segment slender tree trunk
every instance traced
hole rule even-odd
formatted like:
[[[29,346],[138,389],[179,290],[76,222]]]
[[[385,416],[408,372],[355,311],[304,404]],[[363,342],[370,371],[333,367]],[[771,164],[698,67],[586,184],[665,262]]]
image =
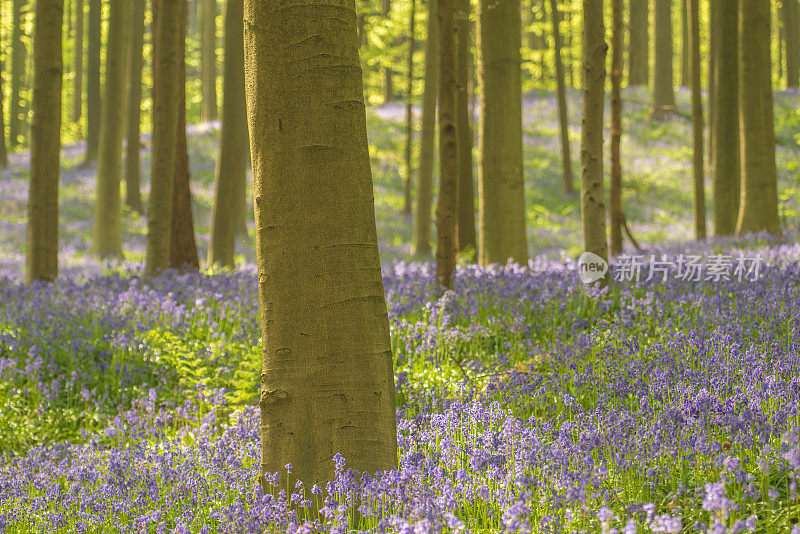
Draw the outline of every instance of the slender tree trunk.
[[[478,4],[478,39],[481,118],[480,127],[479,196],[479,258],[481,264],[504,263],[510,258],[521,264],[527,263],[527,249],[522,158],[522,123],[520,52],[520,11],[519,0],[480,0]]]
[[[186,104],[185,84],[186,80],[185,50],[186,30],[186,0],[180,0],[179,57],[179,74],[178,125],[176,131],[176,152],[173,184],[169,248],[170,254],[170,267],[180,270],[193,271],[199,270],[199,262],[194,232],[191,203],[190,176],[186,134],[186,118],[185,114]]]
[[[457,208],[459,176],[458,132],[456,126],[456,117],[457,81],[456,64],[457,28],[454,15],[454,0],[440,0],[439,7],[440,65],[440,84],[438,114],[438,121],[440,126],[439,143],[440,178],[437,198],[436,219],[437,240],[436,255],[436,271],[438,284],[444,288],[452,288],[452,274],[455,269],[457,245],[456,240]]]
[[[123,122],[120,118],[120,110],[125,109],[126,91],[126,69],[129,16],[128,0],[114,0],[110,6],[108,29],[108,37],[103,104],[101,116],[97,179],[97,196],[95,206],[93,250],[100,257],[120,256],[122,252],[121,239],[120,202],[120,184],[122,156]]]
[[[681,87],[689,87],[691,82],[690,67],[690,31],[688,17],[688,3],[692,0],[679,0],[681,11],[681,28],[682,32],[681,37]]]
[[[630,0],[629,29],[628,82],[630,86],[649,85],[649,0]]]
[[[622,25],[623,11],[622,0],[612,0],[612,45],[611,80],[611,146],[610,219],[610,252],[613,257],[622,253],[622,225],[623,221],[622,198],[622,169],[620,151],[622,128],[622,97],[621,99],[623,29]]]
[[[700,42],[700,28],[698,0],[686,0],[689,4],[689,39],[691,55],[692,114],[693,136],[693,162],[695,219],[696,237],[699,241],[707,236],[706,223],[704,177],[704,126],[701,79]]]
[[[710,0],[709,5],[709,22],[708,26],[709,38],[708,67],[708,84],[709,86],[707,99],[709,132],[708,139],[708,157],[706,158],[707,172],[713,176],[712,168],[714,159],[716,137],[713,132],[716,122],[715,118],[716,112],[715,102],[716,98],[716,71],[718,32],[715,22],[719,8],[718,5],[718,0]]]
[[[569,87],[574,89],[577,85],[575,79],[574,68],[573,45],[573,34],[574,30],[573,26],[572,7],[568,2],[564,15],[567,25],[568,31],[565,36],[565,41],[567,61],[566,60],[567,67],[566,71],[568,76]]]
[[[23,85],[25,78],[27,50],[22,39],[24,32],[23,26],[24,22],[23,8],[27,5],[25,0],[13,0],[12,7],[12,22],[13,26],[11,48],[11,77],[9,107],[9,134],[8,145],[13,148],[19,145],[23,127],[23,121],[22,117],[24,106],[21,101]]]
[[[737,234],[764,231],[774,234],[780,234],[775,156],[775,145],[770,50],[770,4],[761,0],[739,0],[739,37],[742,44],[739,48],[739,87],[742,189],[740,209],[737,222]]]
[[[5,109],[4,102],[5,98],[4,88],[2,83],[5,66],[4,62],[0,58],[0,169],[5,169],[8,165],[8,160],[5,133]],[[0,28],[3,28],[3,9],[0,8]]]
[[[469,93],[469,78],[472,60],[470,52],[470,0],[455,0],[455,20],[457,31],[457,54],[456,65],[457,87],[455,120],[457,133],[458,163],[457,208],[456,238],[457,250],[462,251],[469,248],[477,249],[475,226],[473,165],[472,155],[473,135],[470,120]]]
[[[128,97],[127,104],[127,144],[124,175],[126,184],[126,205],[139,213],[144,213],[140,189],[140,133],[143,57],[143,36],[145,28],[145,0],[132,0],[131,5],[130,40],[127,62]]]
[[[234,267],[235,219],[240,191],[245,187],[248,141],[246,118],[244,77],[244,56],[242,26],[243,22],[243,0],[226,0],[224,46],[225,60],[224,67],[222,120],[219,154],[217,161],[215,184],[215,199],[212,211],[212,225],[208,261],[211,266],[216,263],[230,267]]]
[[[217,119],[216,65],[216,0],[202,0],[202,25],[201,48],[201,61],[202,109],[202,121],[213,121]]]
[[[653,95],[653,115],[657,117],[668,115],[675,111],[675,103],[673,81],[673,43],[672,39],[671,0],[655,0],[654,38],[655,42],[655,69]]]
[[[148,205],[148,227],[146,257],[146,271],[148,275],[156,274],[170,267],[170,232],[173,183],[176,161],[177,130],[179,122],[178,104],[181,91],[179,81],[181,56],[183,52],[180,48],[181,15],[183,11],[181,4],[184,0],[153,0],[154,24],[153,98],[154,102],[150,199]]]
[[[797,88],[800,83],[800,27],[799,29],[800,8],[797,0],[783,0],[783,11],[786,66],[787,87],[792,88]]]
[[[728,2],[720,2],[715,5],[717,9],[712,12],[712,23],[717,41],[714,48],[715,68],[715,89],[713,93],[714,106],[713,123],[711,134],[713,138],[712,170],[714,191],[713,195],[714,207],[714,229],[717,236],[731,235],[735,232],[739,207],[740,183],[739,119],[738,54],[738,4]]]
[[[416,193],[414,228],[412,243],[412,254],[416,256],[427,256],[431,254],[430,242],[431,226],[432,188],[434,169],[434,149],[436,125],[436,105],[439,88],[439,45],[437,0],[428,0],[428,19],[427,38],[425,46],[425,83],[422,109],[420,151],[420,163]]]
[[[299,479],[309,486],[333,480],[335,465],[331,458],[341,453],[348,467],[365,474],[397,467],[395,399],[389,326],[380,272],[357,36],[357,19],[353,0],[333,6],[322,0],[312,0],[280,9],[278,0],[245,1],[245,76],[254,174],[258,273],[263,346],[260,405],[262,446],[261,473],[281,472],[278,488]],[[294,466],[288,478],[285,464]],[[329,102],[344,102],[348,105],[331,106]]]
[[[31,144],[30,189],[29,187],[26,263],[26,281],[40,280],[51,281],[58,276],[58,189],[60,162],[61,96],[63,67],[62,52],[62,30],[63,0],[37,0],[35,4],[33,101],[33,118]]]
[[[562,162],[564,189],[566,193],[570,193],[574,192],[573,180],[573,172],[571,160],[571,154],[569,138],[568,110],[567,106],[564,67],[561,55],[561,35],[559,22],[561,19],[558,8],[558,0],[550,0],[552,14],[553,34],[556,76],[557,84],[557,94],[561,140]]]
[[[101,97],[101,82],[100,78],[102,33],[102,7],[101,0],[89,0],[87,66],[87,104],[87,141],[86,164],[97,159],[100,135]]]
[[[394,100],[394,91],[393,76],[394,72],[392,68],[392,59],[390,58],[383,66],[383,99],[384,103],[388,103]],[[391,20],[391,0],[381,0],[381,14],[384,20]]]
[[[410,0],[409,32],[408,43],[408,52],[407,61],[408,71],[406,95],[406,135],[405,158],[405,178],[403,183],[404,201],[403,213],[407,215],[411,214],[412,208],[411,183],[413,178],[412,159],[413,137],[413,96],[414,66],[415,34],[416,0]]]
[[[594,0],[583,0],[584,17],[583,40],[583,112],[581,142],[581,212],[585,251],[593,253],[606,261],[608,257],[608,243],[606,233],[606,222],[605,195],[603,181],[603,118],[604,110],[605,66],[607,47],[604,38],[603,4]]]
[[[83,0],[75,0],[75,37],[73,45],[73,62],[74,78],[72,90],[72,104],[71,109],[72,113],[71,118],[72,122],[79,125],[82,114],[83,88],[83,44],[84,22],[84,5]]]

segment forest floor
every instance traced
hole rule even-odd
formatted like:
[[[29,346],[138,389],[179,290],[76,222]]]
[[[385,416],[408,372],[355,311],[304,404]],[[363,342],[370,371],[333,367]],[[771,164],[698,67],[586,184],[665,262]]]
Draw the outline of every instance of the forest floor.
[[[640,279],[621,261],[613,267],[619,280],[601,293],[580,284],[574,260],[580,241],[577,197],[562,194],[553,95],[526,97],[526,187],[531,251],[542,252],[526,266],[480,267],[462,264],[455,274],[453,291],[441,295],[430,262],[408,263],[409,226],[401,215],[402,112],[398,106],[371,110],[368,121],[396,380],[399,468],[370,481],[342,471],[327,488],[272,488],[264,495],[258,485],[259,423],[257,408],[260,331],[251,246],[240,245],[242,269],[212,273],[168,273],[148,280],[137,275],[144,248],[144,219],[126,212],[125,262],[99,265],[88,256],[95,171],[78,167],[83,147],[65,147],[61,220],[63,277],[50,286],[20,284],[25,242],[26,155],[16,153],[0,181],[0,532],[289,532],[609,532],[800,532],[800,246],[791,240],[760,237],[692,243],[689,125],[685,118],[649,124],[644,107],[629,103],[626,123],[636,134],[625,138],[627,215],[648,253],[666,254],[673,262],[662,274],[645,265]],[[776,96],[781,205],[788,237],[797,236],[798,184],[800,94]],[[196,126],[190,138],[195,216],[202,258],[207,240],[216,132],[208,126]],[[706,268],[696,278],[679,257],[698,255]],[[577,93],[571,96],[573,123],[577,123]],[[321,507],[321,516],[312,522],[309,506]],[[679,93],[679,107],[687,109],[687,93]]]

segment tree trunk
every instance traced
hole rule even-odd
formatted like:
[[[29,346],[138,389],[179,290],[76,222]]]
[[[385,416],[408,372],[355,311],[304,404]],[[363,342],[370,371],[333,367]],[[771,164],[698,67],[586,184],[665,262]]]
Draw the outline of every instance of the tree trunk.
[[[564,67],[561,55],[561,41],[560,22],[561,18],[558,7],[558,0],[550,0],[552,14],[553,34],[558,106],[561,139],[563,179],[565,192],[570,193],[574,192],[573,180],[573,171],[571,163],[571,154],[569,136],[568,110],[567,106]]]
[[[739,0],[739,37],[742,44],[739,48],[739,88],[741,159],[741,206],[737,222],[737,234],[764,231],[774,234],[780,234],[778,211],[777,180],[775,158],[775,142],[773,118],[773,102],[771,80],[770,39],[770,4],[761,0]]]
[[[439,88],[439,48],[437,0],[428,0],[428,19],[427,38],[425,46],[425,72],[421,127],[420,152],[420,163],[416,193],[414,228],[412,243],[412,255],[417,256],[429,256],[431,252],[430,242],[431,228],[432,188],[434,169],[434,161],[436,121],[436,105]]]
[[[792,88],[797,88],[800,83],[800,28],[798,28],[800,13],[800,5],[797,0],[783,0],[783,11],[786,67],[787,87]]]
[[[584,16],[583,41],[583,112],[581,140],[581,212],[585,251],[593,253],[606,261],[608,257],[608,243],[606,233],[606,224],[605,195],[603,181],[603,130],[605,67],[607,47],[604,38],[603,4],[594,0],[583,0]]]
[[[527,249],[522,158],[520,43],[520,0],[480,0],[478,4],[478,39],[481,118],[480,127],[479,196],[480,264],[505,263],[510,258],[521,264],[527,263]]]
[[[630,0],[629,29],[628,82],[630,86],[649,85],[649,0]]]
[[[202,108],[201,112],[203,121],[212,121],[217,120],[216,64],[216,0],[202,0],[202,25],[201,48],[201,62]]]
[[[62,30],[63,0],[37,0],[35,4],[34,44],[33,117],[31,145],[30,185],[28,199],[28,214],[26,265],[26,281],[40,280],[51,281],[58,276],[58,187],[60,167],[61,99],[63,66],[62,55]]]
[[[13,148],[19,145],[23,127],[23,117],[24,106],[21,101],[23,85],[25,77],[27,51],[22,38],[24,34],[24,18],[23,9],[26,4],[26,0],[13,0],[12,7],[12,22],[13,26],[11,48],[11,76],[9,110],[9,134],[8,145]]]
[[[87,66],[87,113],[87,148],[85,162],[89,163],[97,158],[100,134],[101,98],[101,87],[100,72],[102,37],[102,7],[101,0],[89,0],[88,33]]]
[[[673,51],[671,9],[671,0],[655,0],[655,21],[654,25],[655,43],[655,69],[653,95],[653,116],[659,117],[671,114],[675,111],[675,103],[673,81]]]
[[[690,55],[691,51],[690,38],[690,32],[688,16],[688,3],[692,0],[679,0],[681,11],[681,28],[682,32],[681,37],[681,87],[689,87],[691,82],[690,65]]]
[[[612,51],[611,74],[611,142],[610,219],[610,252],[613,257],[622,253],[622,226],[623,222],[622,199],[622,171],[620,149],[622,130],[622,100],[621,96],[623,31],[622,22],[623,13],[622,0],[612,0]]]
[[[384,103],[388,103],[394,100],[394,88],[393,79],[392,58],[389,58],[383,66],[383,99]],[[384,20],[391,21],[391,0],[381,0],[382,10],[381,8],[381,13]],[[386,49],[382,52],[386,55],[388,55]],[[386,46],[390,46],[387,41]]]
[[[140,189],[140,149],[141,105],[143,58],[143,36],[145,28],[145,0],[133,0],[131,5],[130,38],[127,63],[128,96],[127,105],[127,144],[124,175],[126,184],[126,205],[139,213],[143,213],[143,208]]]
[[[415,36],[416,1],[410,0],[409,32],[408,43],[408,54],[407,59],[408,71],[406,95],[406,135],[405,158],[405,175],[403,185],[404,204],[403,213],[407,215],[411,215],[412,207],[411,185],[413,172],[412,167],[413,127],[413,92],[414,70],[414,63],[413,59],[416,41]]]
[[[176,161],[177,130],[179,122],[178,104],[181,91],[179,87],[180,62],[183,52],[180,48],[181,15],[183,11],[181,4],[184,0],[153,0],[154,17],[153,106],[153,125],[150,199],[148,205],[148,227],[146,257],[146,273],[151,276],[170,267],[170,232],[173,183]]]
[[[0,59],[0,169],[5,169],[8,165],[8,160],[5,133],[5,118],[4,95],[5,97],[4,88],[2,82],[5,63]],[[0,8],[0,28],[3,28],[3,10]]]
[[[437,198],[436,219],[437,240],[436,255],[436,270],[438,284],[444,288],[452,288],[451,280],[456,261],[456,233],[459,172],[458,134],[456,126],[456,107],[457,81],[456,64],[457,28],[455,22],[453,0],[440,0],[439,6],[440,66],[440,84],[438,114],[438,121],[440,126],[439,143],[440,178]]]
[[[714,229],[717,236],[731,235],[735,232],[739,207],[740,183],[739,118],[738,83],[738,5],[727,2],[715,3],[716,10],[712,12],[712,23],[717,41],[714,48],[715,68],[715,88],[713,95],[715,112],[712,117],[713,123],[711,134],[713,138],[712,170],[714,193]]]
[[[457,81],[456,110],[455,118],[457,137],[458,161],[457,210],[456,236],[457,250],[462,251],[469,248],[475,250],[477,247],[475,229],[473,164],[472,156],[473,136],[470,119],[469,81],[472,59],[470,52],[470,0],[455,0],[455,20],[457,31],[457,47],[456,70]]]
[[[97,193],[95,206],[93,251],[100,257],[121,256],[120,183],[122,156],[123,122],[120,118],[120,110],[125,109],[126,91],[126,68],[129,18],[128,0],[115,0],[110,5],[106,59],[104,94],[101,118],[97,178]]]
[[[357,19],[353,0],[333,6],[323,0],[311,0],[282,8],[279,0],[246,0],[245,5],[245,81],[254,173],[258,274],[263,347],[260,406],[262,446],[261,473],[280,472],[279,489],[300,479],[309,487],[334,479],[334,456],[341,453],[348,467],[364,474],[397,468],[397,452],[394,387],[389,326],[380,271],[357,35]],[[293,464],[288,478],[286,464]]]
[[[713,132],[716,122],[715,118],[716,112],[715,102],[716,98],[716,71],[718,32],[715,20],[716,14],[719,9],[718,4],[718,0],[710,0],[709,5],[709,21],[708,28],[709,36],[708,69],[708,98],[707,96],[709,133],[708,138],[708,157],[706,158],[707,172],[712,174],[712,169],[715,151],[715,141],[716,137]]]
[[[227,0],[225,15],[224,51],[225,55],[223,89],[222,126],[215,181],[215,199],[212,211],[212,225],[208,259],[209,266],[216,263],[230,267],[234,267],[235,222],[240,193],[245,186],[248,143],[246,116],[244,78],[244,57],[242,27],[243,21],[243,0]]]
[[[75,0],[75,37],[73,45],[73,63],[74,77],[72,91],[72,105],[71,109],[72,113],[71,118],[72,122],[79,125],[82,114],[83,88],[83,44],[84,22],[84,5],[83,0]]]
[[[701,79],[700,42],[700,28],[698,0],[686,0],[689,4],[689,25],[691,60],[692,110],[693,142],[693,163],[695,219],[696,237],[699,241],[706,238],[706,221],[704,179],[704,126]]]

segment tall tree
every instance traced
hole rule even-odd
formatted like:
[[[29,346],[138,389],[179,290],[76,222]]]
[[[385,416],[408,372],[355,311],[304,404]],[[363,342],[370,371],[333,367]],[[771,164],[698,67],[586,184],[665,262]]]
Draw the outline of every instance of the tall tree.
[[[441,287],[450,288],[452,284],[451,277],[455,268],[457,243],[456,242],[458,169],[459,160],[456,121],[456,103],[457,83],[456,64],[457,30],[454,14],[454,0],[439,0],[440,72],[440,84],[438,114],[438,121],[440,126],[439,141],[440,178],[437,198],[436,221],[437,238],[436,257],[436,265],[437,281]]]
[[[278,0],[246,0],[245,5],[245,76],[254,176],[259,293],[263,346],[260,405],[262,446],[261,473],[281,472],[280,488],[293,477],[310,486],[332,480],[335,466],[331,459],[337,452],[345,458],[348,467],[365,474],[397,467],[395,399],[389,326],[380,272],[354,1],[348,0],[334,6],[324,0],[312,0],[286,7]],[[294,466],[287,478],[285,464]]]
[[[410,0],[409,31],[408,41],[407,62],[406,115],[406,135],[405,158],[405,174],[403,184],[403,190],[404,202],[403,213],[407,215],[411,214],[412,208],[411,183],[413,174],[412,163],[413,135],[413,96],[414,74],[414,54],[416,41],[415,36],[416,0]]]
[[[472,157],[473,135],[470,120],[470,107],[469,78],[471,73],[472,57],[470,51],[471,42],[470,33],[470,0],[455,0],[455,22],[457,31],[456,86],[456,113],[455,117],[457,137],[458,158],[456,243],[458,251],[477,248],[475,228],[473,161]]]
[[[770,50],[770,4],[761,0],[739,0],[739,39],[742,44],[739,48],[739,88],[741,159],[741,194],[740,209],[737,222],[737,234],[764,231],[774,234],[780,234],[778,210],[777,177],[775,158],[775,145]]]
[[[629,26],[628,83],[632,86],[645,85],[649,84],[649,0],[630,0],[629,19]]]
[[[425,71],[421,126],[420,153],[420,165],[418,170],[417,179],[414,220],[414,229],[412,239],[412,254],[416,256],[428,256],[431,252],[430,244],[432,197],[432,186],[433,182],[436,120],[436,105],[440,82],[438,20],[437,0],[428,0],[428,10],[427,37],[425,45]]]
[[[83,0],[74,0],[75,4],[74,8],[75,14],[75,35],[73,45],[73,65],[74,75],[72,93],[71,119],[73,123],[80,124],[80,120],[82,115],[83,89],[83,56],[84,48],[83,44],[84,22],[84,5]]]
[[[186,95],[185,91],[186,73],[185,55],[186,25],[186,0],[180,0],[179,27],[179,74],[178,123],[176,130],[176,151],[173,183],[169,248],[170,260],[170,267],[181,270],[198,270],[199,262],[195,238],[191,205],[190,176],[186,132]]]
[[[550,0],[552,21],[557,89],[557,94],[561,140],[563,181],[565,192],[570,193],[574,192],[573,179],[573,174],[569,136],[568,110],[567,106],[564,67],[561,52],[562,47],[560,25],[561,16],[558,6],[558,0]]]
[[[126,85],[126,68],[128,37],[128,0],[114,0],[110,6],[108,29],[104,93],[101,117],[97,178],[97,192],[95,205],[93,250],[99,257],[121,256],[120,185],[122,157],[123,122],[119,117],[119,111],[125,107]]]
[[[5,116],[4,97],[3,74],[5,67],[4,59],[0,56],[0,169],[5,169],[8,165],[7,149],[5,135]],[[0,28],[3,28],[3,9],[0,9]]]
[[[478,53],[481,117],[479,143],[481,156],[479,162],[479,259],[481,264],[504,263],[510,258],[522,264],[527,262],[522,152],[520,45],[520,0],[478,0]]]
[[[800,5],[797,0],[782,0],[782,11],[784,26],[784,30],[786,66],[787,87],[792,88],[797,88],[800,83]]]
[[[595,254],[604,260],[608,260],[608,246],[606,231],[605,195],[603,181],[603,126],[605,77],[606,73],[605,64],[607,48],[604,38],[605,32],[602,3],[595,0],[583,0],[584,17],[583,36],[583,102],[581,140],[581,211],[584,245],[584,250]]]
[[[621,91],[622,73],[623,11],[622,0],[612,0],[612,35],[611,90],[611,169],[610,192],[610,252],[613,257],[622,253],[622,229],[623,221],[622,198],[622,170],[620,149],[622,130],[622,104]]]
[[[703,239],[707,236],[706,227],[704,176],[704,126],[701,79],[700,40],[700,25],[698,0],[685,0],[688,4],[689,34],[689,39],[691,54],[692,115],[693,135],[693,166],[694,188],[695,226],[697,239]]]
[[[181,16],[183,12],[181,5],[184,0],[154,0],[153,5],[155,27],[154,40],[157,44],[157,53],[154,46],[153,77],[153,125],[150,199],[148,205],[148,225],[145,272],[151,276],[170,267],[170,256],[169,252],[173,180],[175,168],[177,138],[176,133],[179,122],[178,102],[180,97],[179,78],[181,56],[183,52],[180,48]]]
[[[62,53],[62,30],[63,0],[36,0],[35,7],[34,47],[33,116],[31,148],[30,185],[29,189],[26,264],[26,281],[55,279],[58,273],[58,187],[60,162],[61,98],[63,66]]]
[[[87,86],[86,90],[87,120],[87,148],[85,162],[88,163],[95,160],[98,153],[100,134],[101,100],[101,83],[100,76],[102,32],[102,7],[101,0],[89,0],[87,65]]]
[[[126,185],[126,205],[139,213],[143,213],[143,207],[140,188],[140,144],[141,110],[143,56],[143,37],[145,26],[145,0],[133,0],[130,4],[131,13],[130,22],[130,41],[128,50],[127,67],[128,94],[127,105],[127,144],[124,173]]]
[[[202,106],[201,113],[203,121],[213,121],[217,119],[216,65],[216,0],[202,0],[202,22],[201,45],[201,66]]]
[[[391,56],[390,51],[391,43],[385,42],[384,56],[386,60],[383,66],[383,99],[384,103],[391,102],[394,98],[394,91],[393,76],[394,72],[392,67],[393,59]],[[381,0],[382,9],[381,9],[384,20],[389,21],[391,20],[391,0]]]
[[[12,7],[12,29],[11,52],[11,77],[9,101],[9,134],[8,145],[13,148],[19,145],[23,127],[23,122],[22,118],[24,106],[21,100],[22,96],[23,83],[25,78],[25,67],[27,52],[23,39],[24,31],[26,0],[13,0]]]
[[[689,8],[688,3],[692,0],[679,0],[680,5],[681,23],[681,55],[680,59],[681,69],[681,87],[688,87],[691,82],[690,66],[691,56],[690,33],[689,17],[688,10]]]
[[[230,267],[234,266],[235,221],[239,195],[244,195],[246,175],[248,140],[246,117],[244,78],[244,55],[242,30],[243,12],[243,0],[227,0],[225,11],[223,100],[221,133],[215,180],[215,198],[212,210],[212,223],[208,257],[208,264],[218,263]]]
[[[655,46],[655,66],[653,88],[653,115],[657,117],[670,114],[675,111],[675,102],[673,82],[673,52],[671,0],[655,0],[654,34]]]

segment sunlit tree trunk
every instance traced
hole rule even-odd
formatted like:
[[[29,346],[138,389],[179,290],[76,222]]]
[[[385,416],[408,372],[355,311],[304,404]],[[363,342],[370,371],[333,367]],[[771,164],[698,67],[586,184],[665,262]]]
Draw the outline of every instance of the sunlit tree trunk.
[[[203,121],[213,121],[217,119],[216,65],[216,0],[202,0],[201,64],[202,105],[201,112]]]
[[[458,183],[458,138],[456,126],[456,103],[457,83],[456,62],[457,30],[454,14],[454,0],[439,0],[440,70],[440,84],[438,114],[438,121],[440,126],[439,141],[439,154],[440,168],[436,215],[437,244],[436,249],[436,265],[437,281],[441,287],[450,288],[452,275],[455,268],[456,258],[457,191]]]
[[[649,0],[630,0],[629,27],[628,83],[632,86],[648,85],[649,81]]]
[[[83,0],[74,0],[75,4],[74,8],[75,14],[75,35],[73,45],[73,67],[74,75],[72,91],[71,121],[79,125],[82,114],[83,88],[83,55],[84,49],[83,44],[84,22],[84,4]]]
[[[378,252],[364,103],[358,51],[357,19],[353,0],[334,5],[318,0],[286,4],[276,0],[246,0],[245,5],[245,83],[253,160],[259,290],[263,347],[260,406],[261,416],[261,473],[280,472],[279,489],[299,478],[308,487],[334,479],[333,456],[340,453],[349,467],[365,474],[397,468],[397,441],[391,346]],[[292,464],[292,472],[287,476],[286,464]]]
[[[170,234],[173,182],[175,169],[177,137],[176,133],[179,123],[178,103],[181,92],[179,87],[182,49],[180,49],[181,15],[183,11],[180,4],[185,0],[154,0],[153,7],[155,17],[153,76],[153,132],[152,143],[151,188],[148,206],[148,225],[145,272],[151,276],[170,267]]]
[[[470,119],[469,82],[472,59],[470,51],[471,40],[470,35],[470,0],[455,0],[455,22],[457,30],[456,75],[457,79],[456,112],[455,118],[457,133],[458,161],[457,209],[456,237],[457,251],[463,251],[469,248],[475,250],[477,246],[475,230],[473,163],[472,155],[473,137]]]
[[[569,141],[569,129],[564,67],[561,55],[561,40],[560,23],[561,17],[558,7],[558,0],[550,0],[551,8],[551,15],[553,27],[553,34],[558,106],[561,140],[563,180],[565,192],[570,193],[574,192],[573,179],[574,181],[571,159],[571,151]]]
[[[522,118],[520,51],[520,0],[480,0],[478,4],[478,55],[481,116],[479,141],[480,147],[479,174],[479,259],[481,264],[504,263],[510,258],[524,265],[527,261],[527,249],[522,158]]]
[[[692,0],[678,0],[680,4],[681,22],[681,83],[681,87],[689,87],[691,82],[690,67],[690,32],[688,14],[688,3]]]
[[[783,15],[786,64],[786,69],[787,87],[792,88],[797,88],[800,83],[800,28],[798,27],[800,23],[800,5],[797,0],[782,0]]]
[[[622,0],[612,0],[612,45],[611,80],[611,169],[610,192],[610,252],[612,256],[622,253],[622,170],[620,149],[622,130],[622,103],[621,92],[622,70],[622,29]]]
[[[740,209],[737,222],[737,234],[764,231],[774,234],[780,234],[780,226],[778,214],[777,177],[775,159],[775,143],[771,78],[770,41],[770,4],[761,0],[739,0],[739,88],[741,159],[741,192]]]
[[[33,117],[31,143],[30,186],[28,196],[28,214],[26,264],[26,281],[40,280],[51,281],[58,275],[58,189],[60,161],[61,99],[63,66],[62,53],[62,30],[63,0],[37,0],[35,4],[34,43]]]
[[[97,158],[100,134],[101,100],[101,82],[100,78],[102,31],[102,7],[101,0],[89,0],[89,9],[87,33],[88,40],[87,59],[86,113],[87,121],[87,145],[85,162],[89,163]]]
[[[584,17],[583,36],[583,102],[581,144],[581,211],[584,245],[584,250],[595,254],[604,260],[608,260],[608,245],[606,233],[606,220],[605,195],[603,181],[603,130],[605,67],[607,48],[604,38],[603,4],[594,0],[583,0]]]
[[[414,230],[412,240],[412,254],[416,256],[428,256],[431,252],[430,242],[431,232],[432,189],[433,182],[436,122],[436,105],[439,88],[439,48],[437,0],[428,0],[428,18],[427,37],[425,47],[425,72],[421,127],[420,150],[420,164],[417,175],[416,199],[414,205]]]
[[[697,239],[703,239],[707,236],[706,224],[704,177],[704,126],[701,79],[700,42],[700,28],[698,0],[686,0],[688,4],[689,42],[691,54],[692,115],[693,135],[693,163],[695,226]]]
[[[655,0],[654,36],[655,44],[655,72],[653,86],[653,115],[657,117],[672,114],[675,110],[675,102],[673,82],[673,49],[671,11],[671,0]]]
[[[410,0],[409,31],[408,41],[407,64],[408,69],[406,95],[406,134],[405,157],[405,174],[403,184],[403,192],[404,202],[403,213],[407,215],[411,214],[412,210],[412,205],[411,184],[413,177],[412,159],[413,139],[413,109],[414,53],[416,40],[415,35],[416,1]]]
[[[98,155],[97,190],[95,205],[93,250],[100,257],[118,256],[122,254],[121,240],[120,201],[120,184],[122,157],[123,121],[120,117],[120,110],[125,110],[126,90],[126,68],[129,18],[128,0],[114,0],[110,6],[103,104],[101,113],[100,140]]]
[[[9,134],[8,145],[13,148],[19,145],[23,127],[23,121],[22,117],[24,108],[21,100],[23,85],[25,78],[25,67],[27,51],[22,38],[24,34],[24,8],[28,3],[24,0],[13,0],[12,7],[12,30],[11,53],[11,77],[9,103]]]
[[[240,191],[245,187],[248,141],[246,118],[244,76],[244,57],[242,27],[243,21],[243,0],[226,0],[224,48],[225,57],[223,87],[222,126],[215,178],[215,198],[212,210],[212,225],[208,261],[210,265],[217,263],[230,267],[234,265],[235,221]]]
[[[143,39],[145,16],[145,0],[131,0],[130,39],[127,62],[127,80],[129,89],[127,103],[127,144],[124,173],[126,185],[126,205],[139,213],[143,212],[140,187],[140,133],[143,57]]]

